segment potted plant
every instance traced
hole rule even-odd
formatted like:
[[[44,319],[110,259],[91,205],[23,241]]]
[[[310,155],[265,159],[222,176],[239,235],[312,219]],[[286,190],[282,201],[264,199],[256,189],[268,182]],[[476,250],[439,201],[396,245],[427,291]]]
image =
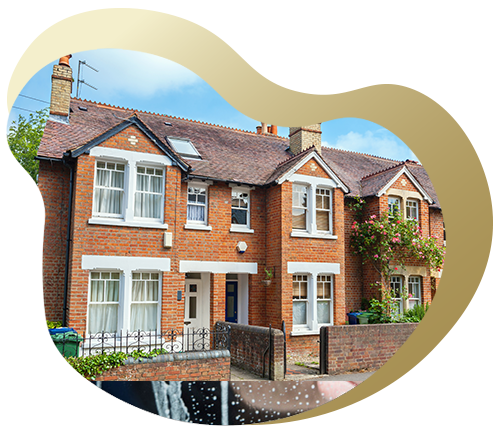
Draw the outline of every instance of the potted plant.
[[[266,268],[264,268],[266,275],[265,280],[264,278],[263,282],[265,286],[270,286],[272,278],[273,278],[273,270],[271,267],[269,270]]]

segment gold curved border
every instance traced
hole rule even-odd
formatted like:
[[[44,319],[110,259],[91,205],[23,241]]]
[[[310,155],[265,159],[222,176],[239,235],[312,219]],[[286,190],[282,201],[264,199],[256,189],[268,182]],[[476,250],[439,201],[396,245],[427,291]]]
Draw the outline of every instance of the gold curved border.
[[[201,27],[183,19],[158,12],[132,9],[106,9],[75,15],[56,24],[40,35],[28,48],[15,69],[8,89],[8,107],[12,107],[15,99],[29,79],[40,69],[50,62],[68,53],[103,48],[135,50],[168,58],[190,69],[213,87],[218,93],[243,114],[260,121],[285,126],[323,122],[342,117],[358,117],[374,122],[390,130],[408,145],[426,168],[437,191],[446,221],[448,247],[445,268],[438,293],[427,316],[408,341],[387,364],[359,386],[334,401],[299,415],[280,420],[280,422],[304,419],[340,409],[363,399],[386,387],[415,366],[433,349],[455,324],[471,300],[479,284],[487,263],[492,237],[492,206],[486,178],[478,158],[469,140],[460,127],[448,113],[431,99],[416,91],[396,85],[379,85],[333,95],[313,95],[296,92],[280,87],[261,76],[218,37]],[[97,32],[74,31],[90,27],[104,29]],[[464,204],[465,197],[474,194],[474,204]],[[132,25],[135,32],[128,31]]]

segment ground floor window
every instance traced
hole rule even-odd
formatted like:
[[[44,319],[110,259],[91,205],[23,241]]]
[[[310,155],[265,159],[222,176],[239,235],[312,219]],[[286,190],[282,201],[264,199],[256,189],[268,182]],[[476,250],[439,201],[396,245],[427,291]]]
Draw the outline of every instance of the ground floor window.
[[[130,324],[130,329],[133,331],[141,330],[142,331],[152,331],[157,329],[159,298],[159,273],[132,273],[132,292],[131,301]]]
[[[119,304],[120,292],[120,272],[91,272],[90,288],[89,311],[89,332],[92,334],[104,331],[107,332],[116,333],[118,328]]]
[[[421,276],[409,276],[408,281],[409,306],[410,309],[416,305],[421,303]]]
[[[403,303],[402,299],[403,291],[403,277],[401,276],[391,276],[391,279],[390,286],[393,293],[393,300],[397,303],[397,307],[396,311],[398,315],[403,313]]]
[[[328,325],[333,323],[333,276],[328,274],[322,274],[315,276],[304,274],[295,274],[293,277],[293,325],[294,331],[309,331],[319,329],[319,325]]]
[[[92,271],[90,275],[90,284],[88,314],[88,333],[92,335],[103,332],[108,333],[117,333],[121,330],[126,331],[153,331],[159,328],[161,277],[160,272],[132,272],[131,279],[122,272],[110,271]]]

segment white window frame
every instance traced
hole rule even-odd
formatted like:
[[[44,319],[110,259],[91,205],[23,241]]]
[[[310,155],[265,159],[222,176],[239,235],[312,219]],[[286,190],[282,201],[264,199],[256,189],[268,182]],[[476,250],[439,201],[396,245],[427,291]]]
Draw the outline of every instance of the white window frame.
[[[310,303],[310,288],[311,290],[310,281],[310,275],[306,273],[294,273],[292,279],[292,296],[293,304],[298,303],[305,303],[306,322],[303,324],[295,324],[293,321],[293,329],[297,331],[298,330],[308,330],[310,325],[309,321],[311,316]],[[306,296],[297,298],[293,297],[293,282],[304,282],[304,278],[305,276],[306,288]],[[293,316],[293,309],[292,314]],[[300,277],[300,279],[297,278]]]
[[[162,285],[162,273],[157,271],[140,270],[132,271],[132,277],[129,294],[130,294],[130,302],[128,310],[129,312],[128,323],[128,327],[130,332],[134,332],[138,330],[131,330],[131,322],[132,306],[135,304],[156,304],[157,306],[156,329],[146,330],[141,329],[141,332],[154,332],[155,330],[160,333],[161,329],[161,307]],[[155,279],[158,281],[157,301],[132,301],[132,291],[135,279],[133,275],[140,275],[142,280],[143,275],[149,275],[151,280],[151,275],[157,275],[159,279]]]
[[[310,220],[310,214],[309,207],[310,195],[309,186],[305,184],[297,183],[293,183],[292,188],[292,228],[296,231],[300,231],[309,232]],[[298,210],[305,211],[305,223],[304,228],[293,228],[293,210]],[[300,205],[296,205],[294,202],[297,194],[299,199],[305,193],[306,203],[305,207]]]
[[[107,305],[116,302],[117,310],[117,322],[116,331],[108,333],[112,334],[116,334],[120,332],[122,328],[121,320],[123,319],[123,307],[122,303],[123,297],[123,272],[116,270],[96,270],[90,272],[89,275],[88,298],[86,332],[90,334],[90,318],[91,306],[100,305]],[[118,295],[118,301],[107,301],[97,302],[91,301],[92,293],[92,281],[105,281],[106,283],[109,281],[117,281],[119,282]],[[103,274],[110,274],[110,279],[101,278]],[[118,274],[118,279],[113,279],[112,274]],[[99,334],[102,330],[91,333],[90,335]],[[93,278],[95,274],[99,274],[99,279],[95,279]]]
[[[405,213],[406,219],[413,219],[417,221],[419,220],[419,201],[415,199],[406,199],[405,205],[406,205],[405,209]],[[410,213],[413,209],[415,212],[415,216],[409,215],[408,212],[410,209]]]
[[[390,285],[391,289],[394,293],[395,297],[392,300],[398,303],[398,315],[403,313],[404,309],[403,308],[403,301],[402,296],[404,288],[405,277],[400,275],[391,276]]]
[[[230,208],[231,210],[230,214],[231,218],[231,223],[230,232],[254,233],[254,230],[250,228],[251,222],[251,191],[255,189],[254,187],[240,186],[230,184],[231,192],[231,204]],[[232,215],[233,207],[232,202],[234,193],[235,195],[240,193],[248,194],[248,201],[247,208],[235,208],[238,210],[246,210],[247,214],[246,219],[246,224],[232,224]]]
[[[420,305],[422,301],[421,302],[422,296],[422,276],[411,275],[409,276],[408,277],[408,295],[410,294],[414,295],[410,298],[409,296],[408,301],[409,301],[408,306],[409,309],[413,308],[414,305],[418,304]],[[415,296],[413,287],[415,286],[416,285],[418,291],[418,295],[416,298]]]
[[[402,216],[406,216],[404,215],[406,214],[401,211],[402,201],[400,197],[392,196],[388,196],[388,208],[389,218],[395,217],[394,216],[394,208],[397,207],[399,215]]]
[[[133,195],[133,210],[134,220],[138,220],[144,222],[163,222],[164,215],[163,214],[164,210],[165,196],[165,171],[164,167],[147,164],[137,164],[135,170],[134,194]],[[139,194],[160,195],[160,213],[159,217],[152,217],[136,216],[136,201]],[[161,178],[161,188],[160,192],[144,191],[139,191],[137,184],[139,175],[150,176],[157,176],[156,173],[159,169],[162,173]],[[153,169],[155,174],[148,174],[148,169]],[[144,174],[138,171],[142,168],[146,170]]]
[[[334,227],[334,221],[333,202],[335,187],[332,180],[319,178],[311,176],[295,175],[291,179],[295,179],[291,184],[306,187],[307,197],[306,220],[306,229],[294,229],[292,224],[291,236],[294,237],[315,238],[330,239],[336,240],[338,235],[333,235]],[[316,189],[324,189],[330,191],[329,224],[329,231],[318,230],[316,219],[317,215],[316,198]],[[292,208],[292,217],[293,215],[293,209],[296,208],[305,209],[302,207],[294,206],[293,201],[293,186],[292,189],[292,200],[291,204]]]
[[[320,187],[316,187],[315,192],[314,198],[314,202],[316,213],[316,229],[318,234],[327,234],[331,235],[333,230],[333,212],[332,207],[333,201],[333,190],[329,188]],[[317,211],[328,211],[328,220],[329,226],[328,230],[319,230],[317,227]],[[316,199],[318,195],[318,191],[325,191],[329,193],[329,207],[326,209],[322,208],[318,208],[316,204]]]
[[[92,216],[88,221],[89,224],[94,224],[151,228],[168,229],[168,225],[164,223],[165,190],[166,172],[166,167],[171,164],[171,160],[167,157],[162,155],[152,154],[109,148],[102,148],[98,146],[90,150],[90,155],[95,157],[95,171],[93,187],[93,206]],[[97,162],[110,162],[120,164],[125,166],[123,205],[123,213],[119,216],[105,216],[95,212],[95,191],[97,172]],[[135,203],[137,176],[137,167],[163,169],[162,188],[161,214],[160,218],[135,217]]]
[[[333,307],[334,303],[333,299],[334,287],[334,276],[331,274],[326,274],[320,273],[322,274],[318,274],[316,279],[317,289],[319,283],[325,283],[323,284],[330,283],[330,298],[319,298],[317,293],[316,296],[316,306],[318,307],[320,302],[329,302],[329,317],[330,321],[327,323],[320,323],[318,315],[318,327],[324,326],[328,326],[333,325],[334,320],[333,319],[334,311]],[[325,280],[321,279],[325,276]],[[325,288],[326,286],[322,287]]]
[[[340,274],[340,264],[332,263],[293,262],[287,262],[288,274],[296,275],[307,276],[308,287],[307,308],[307,324],[294,325],[292,316],[292,336],[311,335],[319,334],[320,326],[334,325],[334,305],[335,295],[334,297],[335,274]],[[318,324],[318,302],[317,285],[318,279],[322,276],[331,276],[331,294],[330,319],[331,323],[327,324]],[[291,293],[291,298],[293,302],[298,301],[293,299],[293,287]],[[292,277],[292,286],[293,284],[293,275]]]
[[[127,164],[121,161],[105,159],[97,159],[95,163],[93,190],[93,194],[92,213],[93,217],[112,218],[124,218],[125,208],[126,204],[127,186],[128,179]],[[97,201],[96,195],[98,189],[102,189],[121,192],[121,209],[120,213],[111,213],[99,211],[96,209]],[[98,176],[98,171],[102,170],[111,172],[116,171],[123,171],[123,188],[116,188],[109,186],[101,186],[97,184]],[[111,169],[107,169],[108,165],[112,165],[116,166],[119,165],[123,167],[123,170]],[[98,165],[104,162],[104,168]]]
[[[209,187],[214,183],[211,181],[190,181],[187,183],[186,194],[186,222],[184,226],[185,229],[202,230],[211,231],[212,227],[208,224],[209,208]],[[189,188],[193,188],[204,189],[205,193],[204,216],[204,221],[197,221],[188,219],[188,206],[190,205],[189,198]],[[200,204],[195,204],[191,203],[191,205],[202,205]]]

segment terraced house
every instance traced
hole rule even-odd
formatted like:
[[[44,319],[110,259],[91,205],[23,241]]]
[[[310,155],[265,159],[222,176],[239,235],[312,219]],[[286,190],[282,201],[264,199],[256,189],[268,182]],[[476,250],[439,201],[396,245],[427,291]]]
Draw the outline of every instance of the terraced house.
[[[279,328],[285,320],[289,348],[316,348],[320,326],[345,323],[348,310],[359,308],[362,297],[373,293],[369,287],[375,276],[352,251],[349,244],[353,214],[346,206],[357,194],[368,200],[368,214],[379,214],[396,207],[406,216],[418,219],[423,234],[434,234],[443,242],[443,217],[437,197],[424,167],[413,161],[402,162],[321,146],[321,124],[291,128],[289,138],[278,137],[275,126],[259,125],[254,133],[190,120],[138,111],[71,98],[72,75],[68,56],[54,66],[50,117],[39,150],[39,188],[45,201],[44,284],[46,316],[50,320],[62,320],[83,335],[103,331],[181,329],[187,323],[192,327],[212,327],[217,320]],[[393,287],[411,287],[413,302],[430,302],[440,278],[417,262],[408,264],[400,276],[393,276]],[[265,286],[266,270],[272,273],[271,285]]]

